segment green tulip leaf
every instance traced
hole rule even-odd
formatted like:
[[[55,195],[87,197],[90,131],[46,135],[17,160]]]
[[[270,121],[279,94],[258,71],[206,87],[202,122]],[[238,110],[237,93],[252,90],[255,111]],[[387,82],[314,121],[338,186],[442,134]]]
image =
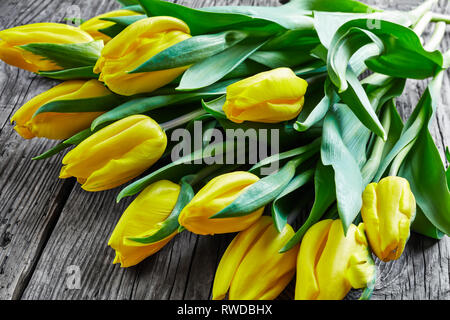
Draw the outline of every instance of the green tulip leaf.
[[[43,105],[34,113],[33,117],[43,113],[47,113],[51,112],[56,113],[67,113],[90,112],[99,112],[108,111],[120,105],[125,101],[124,97],[114,94],[110,94],[105,96],[99,97],[81,99],[67,100],[54,100]]]
[[[94,133],[90,129],[86,129],[65,140],[54,147],[48,150],[40,155],[33,158],[31,159],[34,160],[41,160],[49,158],[70,147],[74,145],[77,145],[83,141]]]
[[[259,39],[259,41],[252,39],[246,39],[220,53],[205,59],[186,70],[182,77],[177,90],[193,90],[206,87],[215,83],[224,77],[233,70],[267,42],[267,39]]]
[[[67,80],[90,79],[98,79],[99,75],[93,72],[93,66],[88,66],[86,67],[81,67],[68,69],[57,71],[40,71],[39,74],[40,75],[48,78],[60,80]]]
[[[148,72],[168,69],[192,65],[205,59],[224,51],[242,41],[248,36],[247,32],[231,30],[215,34],[210,34],[195,36],[180,42],[158,53],[147,61],[128,73],[135,73]]]
[[[305,157],[298,157],[288,162],[280,171],[265,177],[259,180],[250,186],[229,205],[217,213],[211,216],[210,219],[215,219],[246,216],[250,214],[274,200],[282,192],[292,179],[294,177],[296,169],[301,163],[305,161]]]
[[[226,100],[226,95],[224,95],[220,97],[206,103],[203,99],[202,101],[202,105],[205,110],[216,118],[220,118],[225,119],[227,118],[225,113],[224,113],[222,108]]]
[[[19,47],[36,55],[51,61],[63,68],[69,69],[95,65],[100,55],[103,48],[103,40],[85,43],[67,44],[41,43],[32,43],[19,46]]]
[[[283,230],[287,223],[288,216],[291,212],[284,209],[283,202],[288,196],[312,180],[314,176],[314,170],[310,169],[299,174],[295,176],[282,192],[275,199],[272,204],[272,216],[276,227],[279,233]]]
[[[285,245],[279,252],[283,253],[288,251],[301,241],[303,237],[309,228],[320,220],[327,210],[336,199],[336,195],[334,179],[334,173],[331,166],[324,166],[320,160],[316,167],[314,177],[315,199],[311,210],[307,219],[295,234]]]
[[[128,237],[127,239],[140,243],[145,244],[151,244],[165,239],[170,236],[175,232],[177,232],[180,226],[178,222],[178,217],[181,212],[186,205],[191,201],[194,196],[194,192],[192,187],[189,182],[193,179],[193,176],[187,176],[182,178],[180,182],[181,189],[176,203],[171,213],[167,218],[167,219],[160,223],[159,228],[157,231],[150,235],[145,237]]]
[[[178,93],[166,95],[162,95],[147,97],[143,97],[130,100],[107,112],[101,115],[93,121],[91,127],[93,130],[99,125],[116,121],[131,115],[138,114],[143,114],[161,108],[165,108],[177,104],[199,101],[206,97],[220,96],[226,93],[226,86],[239,80],[240,79],[230,79],[232,80],[227,80],[194,92],[186,93]]]

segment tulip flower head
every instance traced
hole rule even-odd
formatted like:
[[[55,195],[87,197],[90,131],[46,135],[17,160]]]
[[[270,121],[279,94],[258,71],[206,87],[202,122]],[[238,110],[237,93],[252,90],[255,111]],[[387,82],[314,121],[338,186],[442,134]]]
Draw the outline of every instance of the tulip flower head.
[[[128,238],[141,238],[150,236],[157,232],[160,228],[161,223],[170,215],[176,204],[180,191],[180,186],[167,180],[162,180],[152,184],[142,191],[134,201],[129,206],[122,215],[111,236],[108,243],[116,252],[115,258],[113,264],[120,263],[122,267],[128,267],[133,266],[157,252],[169,242],[177,233],[176,231],[166,238],[154,243],[148,244],[144,244]]]
[[[64,166],[61,168],[60,178],[67,178],[74,176],[86,191],[100,191],[114,188],[136,177],[156,162],[164,153],[167,143],[166,135],[159,125],[150,117],[142,115],[133,115],[118,121],[96,132],[78,145],[65,156],[62,162]]]
[[[223,109],[228,119],[236,123],[241,123],[245,121],[268,123],[276,123],[292,119],[298,116],[301,111],[304,104],[304,97],[308,85],[306,81],[296,76],[294,72],[288,68],[278,68],[270,71],[263,72],[237,82],[227,87],[226,101],[223,107]]]
[[[298,249],[298,245],[285,253],[278,252],[295,233],[289,224],[279,233],[275,227],[271,217],[263,216],[252,226],[238,234],[229,245],[220,262],[215,277],[213,287],[213,300],[224,299],[228,291],[230,300],[271,300],[276,298],[285,288],[294,276]]]
[[[81,29],[89,34],[96,40],[103,40],[106,45],[112,38],[108,36],[100,31],[100,30],[108,28],[114,25],[116,23],[109,21],[103,20],[101,19],[107,18],[138,15],[140,14],[132,10],[120,9],[122,10],[117,10],[105,13],[97,16],[84,22],[80,25],[80,29]]]
[[[166,17],[162,16],[142,19],[130,25],[112,40],[106,44],[102,51],[101,56],[93,71],[100,74],[100,80],[104,82],[112,91],[122,95],[128,96],[140,93],[149,93],[169,83],[186,70],[188,66],[150,72],[136,73],[129,73],[147,61],[153,56],[167,48],[175,44],[191,37],[189,27],[181,20],[171,17]]]
[[[394,176],[390,176],[382,179],[377,183],[371,183],[365,189],[362,196],[363,202],[361,213],[365,226],[370,245],[372,249],[379,259],[385,262],[398,259],[403,252],[406,243],[410,234],[410,226],[415,217],[416,209],[416,205],[415,198],[406,179]]]
[[[360,223],[358,227],[352,224],[349,228],[345,237],[341,220],[333,220],[327,219],[317,223],[308,230],[302,240],[297,260],[297,277],[295,293],[295,300],[340,300],[344,298],[352,287],[356,289],[366,287],[375,277],[375,267],[370,255],[364,229],[364,224]]]
[[[71,44],[78,43],[85,43],[95,41],[90,35],[81,29],[66,24],[54,23],[35,23],[0,31],[0,59],[9,64],[32,72],[61,70],[64,69],[53,62],[40,56],[34,54],[20,47],[21,46],[33,43]]]
[[[248,215],[240,217],[208,219],[229,205],[242,193],[251,185],[259,180],[257,176],[251,173],[242,171],[238,171],[221,175],[214,178],[205,185],[184,208],[181,212],[179,218],[179,223],[188,230],[194,233],[202,235],[228,233],[240,231],[247,228],[260,218],[265,207],[259,209]]]
[[[48,112],[40,113],[34,116],[35,112],[44,105],[54,102],[66,100],[75,100],[101,97],[105,97],[112,94],[102,83],[96,80],[82,81],[75,80],[71,81],[67,81],[35,97],[25,104],[15,113],[10,121],[16,124],[14,128],[23,138],[28,139],[36,137],[44,137],[50,139],[66,139],[83,130],[89,127],[92,121],[104,112],[76,112],[64,113]]]

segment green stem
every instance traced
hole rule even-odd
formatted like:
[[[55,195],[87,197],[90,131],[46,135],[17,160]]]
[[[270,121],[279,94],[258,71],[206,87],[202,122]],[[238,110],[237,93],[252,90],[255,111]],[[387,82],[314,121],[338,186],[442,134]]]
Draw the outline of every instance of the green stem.
[[[382,138],[377,136],[369,159],[367,161],[361,171],[362,176],[364,180],[364,186],[370,183],[375,175],[381,162],[383,153],[384,147],[386,143]],[[384,112],[382,121],[382,125],[386,133],[388,134],[390,129],[391,123],[391,113],[389,108],[386,108],[385,112]]]
[[[166,131],[183,125],[207,113],[204,109],[199,109],[194,111],[193,111],[182,116],[166,122],[161,124],[160,125],[161,128]]]
[[[424,47],[426,51],[432,51],[436,50],[439,46],[444,37],[446,30],[446,23],[444,22],[438,22],[435,26],[431,37]]]
[[[424,31],[428,25],[431,21],[432,17],[432,13],[431,12],[427,12],[426,14],[421,17],[417,23],[413,28],[413,30],[416,34],[420,36]]]
[[[427,0],[419,6],[409,12],[409,16],[410,16],[413,22],[413,26],[415,26],[418,22],[426,13],[430,11],[432,7],[439,0]]]
[[[432,16],[432,22],[445,22],[446,24],[450,24],[450,15],[447,15],[439,13],[434,13],[433,11]]]
[[[397,176],[400,167],[403,162],[407,156],[414,145],[416,138],[415,138],[398,153],[391,165],[389,173],[389,176]]]

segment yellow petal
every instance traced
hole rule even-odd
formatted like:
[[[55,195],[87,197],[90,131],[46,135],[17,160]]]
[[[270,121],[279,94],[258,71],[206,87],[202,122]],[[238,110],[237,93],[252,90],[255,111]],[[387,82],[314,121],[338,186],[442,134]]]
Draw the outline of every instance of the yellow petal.
[[[229,289],[231,282],[238,267],[246,254],[256,241],[272,222],[271,217],[263,216],[251,226],[237,235],[230,244],[222,257],[215,275],[213,287],[213,300],[220,300],[224,298]]]
[[[81,43],[95,41],[89,34],[78,28],[70,26],[66,24],[54,23],[35,23],[4,30],[0,31],[0,59],[9,64],[32,72],[60,70],[62,68],[50,61],[20,48],[18,46],[34,43],[53,43],[58,44]]]
[[[11,118],[11,122],[16,122],[15,130],[23,137],[27,139],[35,137],[42,137],[59,140],[68,138],[90,126],[91,122],[104,112],[57,113],[42,113],[34,117],[33,116],[36,111],[45,104],[57,101],[83,99],[106,96],[112,93],[102,85],[102,83],[96,80],[82,81],[73,80],[64,82],[41,94],[32,99],[20,108]]]
[[[159,229],[158,225],[168,217],[174,208],[180,192],[180,186],[167,180],[162,180],[152,184],[143,190],[138,196],[130,205],[123,214],[115,228],[109,240],[108,245],[112,247],[116,252],[114,263],[121,263],[121,267],[127,267],[135,265],[144,259],[160,250],[166,244],[176,235],[176,232],[161,241],[151,244],[143,244],[127,239],[130,237],[139,237],[150,236]]]
[[[107,18],[116,17],[129,16],[140,15],[137,12],[129,10],[121,9],[122,10],[117,10],[105,13],[97,16],[84,22],[80,25],[80,29],[88,33],[96,40],[103,40],[105,44],[112,39],[98,30],[106,29],[116,24],[113,22],[102,20],[100,19]]]
[[[228,119],[234,122],[239,123],[246,121],[269,123],[277,123],[295,118],[300,113],[304,103],[304,97],[307,87],[307,82],[296,76],[294,72],[288,68],[279,68],[269,71],[260,73],[253,76],[237,82],[227,87],[226,103],[224,104],[223,109]]]
[[[401,256],[406,242],[409,237],[410,222],[414,219],[416,207],[414,196],[411,191],[407,180],[400,177],[384,177],[378,184],[373,183],[366,187],[363,193],[363,205],[361,211],[362,217],[365,224],[370,244],[376,255],[383,261],[389,261],[397,259]]]
[[[95,72],[100,73],[100,80],[104,82],[111,90],[119,94],[127,96],[147,92],[151,92],[169,83],[182,73],[189,66],[158,71],[133,74],[127,73],[138,67],[156,54],[173,45],[190,37],[188,26],[182,21],[178,19],[170,17],[152,17],[137,21],[129,26],[113,39],[103,48],[101,56],[94,69]]]
[[[334,220],[327,219],[319,222],[312,226],[305,234],[302,240],[297,260],[297,274],[295,294],[295,300],[309,300],[316,299],[319,293],[319,286],[316,277],[316,266],[325,246],[328,237],[328,233]]]
[[[257,176],[248,172],[238,171],[221,175],[211,180],[198,192],[187,206],[181,212],[179,218],[179,223],[190,231],[199,234],[215,234],[235,232],[243,230],[247,228],[255,222],[262,215],[264,208],[261,208],[254,212],[246,216],[230,218],[210,219],[208,218],[223,209],[230,204],[251,185],[260,179]]]
[[[167,146],[167,138],[164,132],[154,120],[144,115],[134,115],[118,121],[100,130],[85,140],[67,154],[63,160],[64,167],[61,172],[62,177],[73,176],[86,180],[82,187],[89,191],[98,191],[113,188],[130,180],[144,171],[160,158]]]
[[[298,251],[298,246],[284,253],[279,253],[279,251],[294,234],[293,229],[288,225],[279,233],[272,222],[259,237],[252,247],[248,251],[239,265],[230,286],[229,296],[230,300],[273,300],[281,293],[292,279],[295,273],[296,259]]]

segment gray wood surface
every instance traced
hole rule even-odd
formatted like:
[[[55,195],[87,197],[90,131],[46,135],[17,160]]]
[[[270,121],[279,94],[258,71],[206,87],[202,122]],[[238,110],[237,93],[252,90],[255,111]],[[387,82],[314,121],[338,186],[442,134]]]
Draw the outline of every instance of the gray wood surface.
[[[0,63],[0,292],[0,299],[209,299],[215,270],[222,254],[231,239],[230,235],[202,237],[186,232],[177,237],[158,253],[135,267],[123,269],[111,264],[115,253],[107,245],[107,240],[120,216],[130,200],[115,204],[117,190],[95,193],[86,193],[71,180],[58,180],[61,157],[39,162],[32,161],[31,157],[52,146],[54,142],[36,139],[29,141],[22,140],[12,129],[9,119],[16,110],[28,100],[53,86],[56,82],[41,78],[27,72]],[[405,253],[399,260],[389,263],[377,263],[379,275],[373,299],[450,299],[450,239],[446,237],[440,241],[435,241],[413,233]],[[0,29],[35,22],[62,22],[64,17],[72,17],[79,14],[85,19],[118,7],[114,0],[78,0],[64,1],[42,0],[2,0],[0,4]],[[435,118],[432,133],[443,159],[445,146],[450,145],[450,101],[449,78],[447,72],[442,93],[442,101]],[[409,81],[405,95],[399,99],[400,112],[405,119],[409,114],[426,86],[424,81]],[[193,7],[215,5],[275,5],[278,0],[185,0],[176,2]],[[367,2],[382,8],[410,9],[422,1],[418,0],[371,0]],[[450,13],[448,0],[441,0],[435,11]],[[292,284],[279,298],[292,298]],[[443,42],[443,49],[450,49],[450,36]],[[78,272],[81,277],[80,286],[72,279]],[[349,298],[356,297],[356,293],[350,293]]]

